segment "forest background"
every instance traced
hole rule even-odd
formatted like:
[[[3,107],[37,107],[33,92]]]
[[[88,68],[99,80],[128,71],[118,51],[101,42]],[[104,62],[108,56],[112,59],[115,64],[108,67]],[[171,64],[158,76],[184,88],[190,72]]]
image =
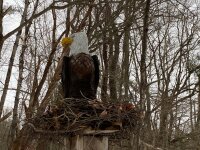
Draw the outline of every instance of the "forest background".
[[[200,147],[200,49],[200,2],[196,0],[80,0],[51,0],[47,1],[43,0],[0,0],[0,115],[0,145],[6,149],[11,145],[19,133],[23,123],[28,118],[32,117],[38,111],[43,110],[50,103],[62,98],[62,96],[58,64],[63,50],[59,41],[64,37],[75,32],[84,31],[88,34],[90,52],[98,55],[100,62],[100,69],[101,77],[97,96],[104,101],[128,101],[140,107],[145,113],[142,134],[138,137],[152,149],[196,149]]]

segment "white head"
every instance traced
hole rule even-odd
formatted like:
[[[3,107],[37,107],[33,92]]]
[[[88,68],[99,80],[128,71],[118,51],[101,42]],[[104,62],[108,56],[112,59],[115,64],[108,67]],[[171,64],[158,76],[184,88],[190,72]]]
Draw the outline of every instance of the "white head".
[[[69,56],[74,55],[78,53],[84,52],[83,53],[89,54],[88,45],[88,40],[87,36],[85,32],[78,32],[76,33],[75,33],[71,35],[70,34],[70,38],[74,39],[73,40],[72,44],[70,46],[70,52]]]

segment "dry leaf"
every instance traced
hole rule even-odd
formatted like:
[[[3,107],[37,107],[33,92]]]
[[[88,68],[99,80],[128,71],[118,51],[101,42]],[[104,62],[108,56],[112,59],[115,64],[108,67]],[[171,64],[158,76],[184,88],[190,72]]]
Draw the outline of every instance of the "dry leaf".
[[[102,118],[106,116],[108,115],[106,114],[108,114],[106,110],[102,111],[104,112],[100,112],[102,113],[98,116],[101,117],[102,117]]]

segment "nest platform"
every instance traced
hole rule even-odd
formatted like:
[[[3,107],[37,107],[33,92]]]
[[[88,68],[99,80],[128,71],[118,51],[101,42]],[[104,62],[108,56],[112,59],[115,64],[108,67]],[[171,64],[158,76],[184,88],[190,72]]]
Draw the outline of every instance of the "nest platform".
[[[126,102],[114,103],[104,103],[99,100],[77,99],[71,98],[67,98],[50,105],[46,109],[44,113],[36,116],[28,120],[27,124],[33,128],[35,132],[41,133],[54,134],[54,133],[61,134],[111,134],[115,132],[127,130],[134,130],[139,124],[143,117],[143,113],[134,105],[131,103]]]

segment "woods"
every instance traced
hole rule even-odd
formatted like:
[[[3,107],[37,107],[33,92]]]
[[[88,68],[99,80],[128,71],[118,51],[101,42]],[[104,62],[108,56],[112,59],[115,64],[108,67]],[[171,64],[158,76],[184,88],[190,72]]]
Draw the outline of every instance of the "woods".
[[[139,107],[145,114],[141,127],[129,142],[132,142],[130,149],[147,149],[151,150],[156,149],[198,149],[200,145],[200,52],[199,42],[200,40],[200,17],[199,12],[200,6],[200,2],[193,0],[187,1],[173,0],[169,1],[163,0],[55,0],[48,1],[36,0],[14,1],[8,4],[5,0],[0,0],[0,69],[1,73],[0,78],[0,144],[5,149],[11,149],[13,142],[21,139],[16,139],[19,135],[24,124],[27,120],[39,114],[43,113],[47,105],[62,99],[63,93],[60,78],[62,56],[64,52],[61,43],[62,38],[67,37],[73,33],[83,31],[87,33],[90,53],[98,55],[100,62],[100,81],[97,93],[97,98],[105,102],[130,102]],[[121,142],[121,149],[127,149]],[[17,23],[15,17],[19,17]]]

